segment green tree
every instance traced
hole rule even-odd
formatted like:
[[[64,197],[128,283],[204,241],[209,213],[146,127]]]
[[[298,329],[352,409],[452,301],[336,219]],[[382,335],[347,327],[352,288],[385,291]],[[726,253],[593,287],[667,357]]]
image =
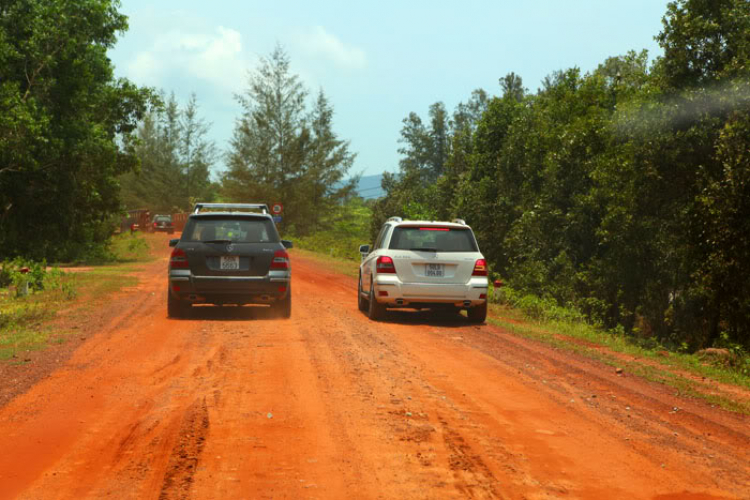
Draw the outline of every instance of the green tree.
[[[127,29],[127,18],[118,12],[119,2],[107,0],[83,0],[75,2],[49,2],[37,0],[8,0],[0,7],[0,252],[5,256],[21,254],[34,258],[63,259],[76,257],[101,247],[110,236],[113,218],[120,210],[117,176],[136,167],[137,159],[132,149],[124,145],[149,106],[150,92],[122,79],[115,79],[107,51],[116,43],[117,35]]]
[[[708,86],[722,79],[746,78],[750,70],[747,63],[750,58],[750,8],[747,0],[677,0],[669,3],[663,22],[664,29],[656,38],[664,51],[662,62],[663,75],[667,84],[673,88]]]
[[[261,58],[260,67],[250,75],[248,87],[245,93],[237,98],[244,111],[236,125],[228,156],[229,169],[222,178],[222,192],[227,199],[242,201],[280,202],[284,204],[283,230],[304,235],[315,229],[322,218],[320,211],[342,199],[353,189],[353,183],[341,183],[352,164],[355,156],[349,152],[349,142],[339,140],[332,129],[333,108],[323,93],[319,93],[311,113],[307,111],[307,92],[297,76],[290,71],[290,59],[281,46],[277,46],[268,58]]]
[[[333,130],[333,108],[321,88],[309,118],[311,139],[307,153],[306,169],[299,185],[310,191],[310,195],[305,197],[310,206],[306,209],[308,215],[307,226],[313,233],[317,231],[320,224],[333,209],[337,205],[352,196],[358,181],[356,177],[344,180],[354,161],[356,155],[349,151],[349,142],[339,139]]]
[[[310,140],[310,134],[305,119],[305,101],[307,93],[298,77],[290,72],[290,59],[281,46],[277,46],[268,58],[261,58],[260,67],[250,75],[246,93],[237,97],[244,113],[238,120],[228,156],[229,169],[223,178],[224,194],[227,198],[238,201],[249,201],[282,202],[285,206],[285,228],[299,221],[303,214],[298,207],[300,200],[292,196],[296,181],[302,176],[305,164],[305,150]]]
[[[191,200],[209,201],[213,196],[213,188],[210,178],[211,168],[216,159],[217,155],[215,144],[206,137],[210,130],[210,125],[198,116],[198,106],[196,94],[192,94],[180,117],[180,161],[185,181],[185,199],[189,202],[187,208],[191,208]]]
[[[503,91],[503,96],[511,98],[519,102],[523,100],[527,92],[527,89],[523,87],[523,82],[521,77],[512,72],[499,80],[499,82]]]
[[[182,110],[173,93],[166,99],[162,94],[163,105],[147,114],[139,126],[133,148],[140,161],[140,168],[121,177],[124,206],[128,209],[148,208],[154,213],[167,213],[191,209],[195,201],[211,201],[214,197],[215,187],[210,179],[210,172],[216,156],[214,143],[206,138],[210,128],[198,115],[197,99],[194,94]]]

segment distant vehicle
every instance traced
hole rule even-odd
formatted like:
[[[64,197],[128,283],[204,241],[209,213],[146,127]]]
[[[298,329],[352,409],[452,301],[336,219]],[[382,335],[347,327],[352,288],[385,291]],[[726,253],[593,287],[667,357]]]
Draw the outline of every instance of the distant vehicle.
[[[125,232],[130,231],[131,233],[138,230],[144,230],[148,225],[151,218],[149,209],[135,209],[127,212],[127,215],[121,219],[120,228],[120,232]]]
[[[392,217],[383,226],[372,248],[368,245],[362,245],[359,250],[362,255],[357,296],[359,308],[375,321],[386,315],[387,308],[411,308],[455,312],[466,310],[470,322],[483,323],[487,315],[488,272],[486,260],[479,250],[473,231],[460,218],[450,222],[416,221],[403,220],[399,217]]]
[[[167,232],[170,234],[174,234],[174,227],[171,215],[155,215],[152,220],[149,229],[152,232]]]
[[[171,254],[168,270],[168,316],[181,317],[188,314],[193,304],[238,304],[268,304],[280,317],[287,318],[291,317],[291,266],[287,249],[292,247],[292,243],[280,238],[267,206],[263,204],[239,204],[199,203],[188,218],[180,239],[170,240],[170,246],[175,248]]]

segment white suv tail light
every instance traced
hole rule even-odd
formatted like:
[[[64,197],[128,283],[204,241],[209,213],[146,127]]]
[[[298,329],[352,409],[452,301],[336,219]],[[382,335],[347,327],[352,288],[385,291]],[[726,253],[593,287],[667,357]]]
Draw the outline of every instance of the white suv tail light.
[[[395,274],[396,272],[393,260],[390,256],[379,256],[376,262],[376,272],[380,274]]]
[[[474,269],[471,276],[488,276],[487,268],[486,259],[478,259],[475,264]]]

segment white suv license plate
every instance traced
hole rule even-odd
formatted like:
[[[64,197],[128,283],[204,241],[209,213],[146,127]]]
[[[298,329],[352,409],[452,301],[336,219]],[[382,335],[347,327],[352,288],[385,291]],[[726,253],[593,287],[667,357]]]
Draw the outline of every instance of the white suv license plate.
[[[426,264],[425,271],[425,276],[430,277],[444,277],[444,264]]]
[[[220,270],[239,270],[239,256],[222,256],[220,259]]]

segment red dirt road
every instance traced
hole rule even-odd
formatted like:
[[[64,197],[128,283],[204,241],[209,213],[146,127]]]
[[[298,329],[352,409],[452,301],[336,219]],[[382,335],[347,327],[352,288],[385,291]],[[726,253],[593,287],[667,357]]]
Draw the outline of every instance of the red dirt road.
[[[425,314],[397,312],[384,322],[371,322],[356,308],[356,280],[321,270],[316,264],[293,253],[293,314],[290,320],[273,319],[262,308],[197,308],[189,320],[166,318],[166,237],[164,255],[140,274],[141,282],[108,325],[91,334],[63,366],[0,409],[0,498],[232,499],[237,498],[488,498],[677,499],[750,498],[750,429],[747,418],[714,409],[701,402],[675,397],[672,390],[613,372],[612,368],[510,334],[492,326],[468,326],[461,318],[438,321]]]

